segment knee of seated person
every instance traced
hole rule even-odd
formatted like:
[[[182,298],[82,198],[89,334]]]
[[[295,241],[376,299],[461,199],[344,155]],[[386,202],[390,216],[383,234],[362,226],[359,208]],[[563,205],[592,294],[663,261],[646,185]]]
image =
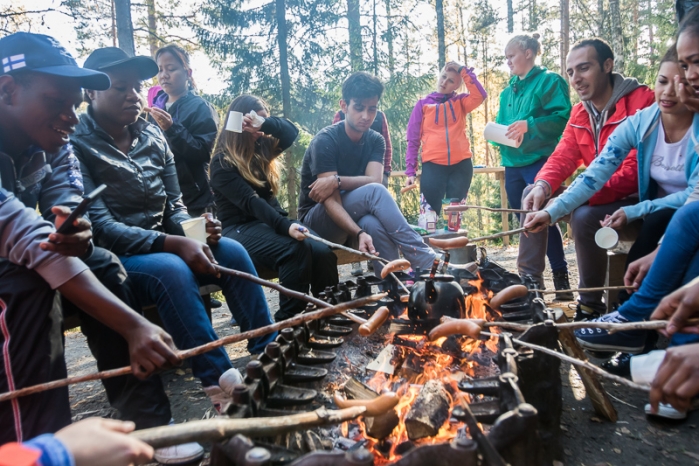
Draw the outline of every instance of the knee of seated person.
[[[217,245],[211,247],[212,252],[216,260],[221,266],[235,269],[247,272],[255,270],[251,259],[247,251],[243,245],[237,241],[226,237],[222,237]]]
[[[688,204],[680,208],[673,216],[673,221],[678,222],[695,221],[699,220],[699,201],[695,201]]]
[[[578,230],[588,225],[599,225],[599,221],[603,220],[595,210],[597,210],[588,205],[582,205],[574,210],[571,215],[571,221],[570,221],[574,234],[577,228]]]
[[[93,253],[89,258],[85,259],[85,263],[104,286],[111,290],[113,286],[120,286],[127,280],[127,273],[117,256],[111,252],[103,248],[95,247]]]

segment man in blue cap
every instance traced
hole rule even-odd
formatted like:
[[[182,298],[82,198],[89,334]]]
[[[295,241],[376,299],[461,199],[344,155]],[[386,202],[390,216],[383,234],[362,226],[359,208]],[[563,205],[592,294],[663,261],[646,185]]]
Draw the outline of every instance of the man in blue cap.
[[[103,73],[80,68],[68,52],[53,38],[39,34],[17,33],[0,39],[0,168],[3,199],[13,195],[31,209],[38,208],[45,219],[51,222],[61,222],[82,199],[83,187],[79,165],[68,142],[78,120],[75,111],[82,101],[82,88],[109,89],[111,80]],[[52,308],[54,290],[70,277],[69,270],[48,278],[34,261],[41,253],[27,254],[20,265],[10,257],[0,261],[0,344],[4,364],[0,364],[0,393],[65,377],[60,309]],[[101,371],[132,364],[136,376],[143,378],[167,362],[177,361],[176,355],[161,342],[171,343],[169,335],[122,305],[122,312],[86,314],[80,311],[82,327]],[[67,387],[0,403],[0,443],[15,440],[20,441],[43,433],[56,431],[71,422]],[[84,262],[110,291],[133,309],[138,309],[125,272],[118,259],[109,252],[92,244],[91,224],[83,217],[74,223],[74,234],[49,233],[47,242],[41,243],[41,250],[55,252],[57,256],[77,258]],[[131,375],[103,381],[110,403],[119,411],[121,417],[132,420],[141,428],[167,424],[171,416],[169,404],[158,376],[142,381]],[[2,232],[2,242],[22,242],[17,231],[10,228]],[[84,302],[71,303],[64,299],[64,313],[78,305],[86,307]],[[106,326],[94,317],[110,324]]]

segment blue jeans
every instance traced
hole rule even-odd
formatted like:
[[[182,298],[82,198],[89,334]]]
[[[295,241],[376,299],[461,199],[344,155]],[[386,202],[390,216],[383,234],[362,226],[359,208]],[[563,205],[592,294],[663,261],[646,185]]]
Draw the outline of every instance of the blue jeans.
[[[221,287],[230,310],[243,332],[268,325],[273,324],[264,294],[260,286],[245,280],[226,275],[219,278],[209,275],[195,275],[179,256],[167,252],[119,257],[132,280],[133,287],[143,305],[155,304],[166,330],[172,336],[177,347],[181,349],[187,349],[202,345],[218,339],[208,317],[198,289],[200,285],[215,284]],[[191,359],[193,374],[200,379],[204,387],[216,385],[221,374],[232,367],[225,349],[221,347]],[[238,242],[224,237],[217,246],[210,247],[220,266],[256,275],[256,271],[246,251]],[[254,354],[262,352],[265,346],[276,337],[276,332],[248,341],[248,350]]]
[[[521,209],[521,203],[524,190],[528,185],[533,184],[536,176],[545,163],[548,158],[544,157],[533,164],[521,167],[505,167],[505,186],[510,206],[514,209]],[[549,226],[546,254],[549,260],[551,268],[553,272],[567,271],[567,263],[563,246],[562,235],[557,224]]]
[[[630,299],[621,306],[618,311],[624,317],[631,321],[640,321],[648,319],[663,298],[680,287],[699,275],[699,202],[694,202],[679,209],[674,215],[667,228],[666,233],[657,255],[647,275],[644,279],[639,290],[631,295]],[[677,334],[673,338],[671,344],[675,345],[699,342],[699,335]]]

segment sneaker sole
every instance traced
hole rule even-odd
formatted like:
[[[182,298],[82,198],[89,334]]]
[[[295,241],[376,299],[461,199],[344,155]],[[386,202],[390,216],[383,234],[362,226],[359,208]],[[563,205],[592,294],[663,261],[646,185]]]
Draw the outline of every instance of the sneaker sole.
[[[590,343],[586,341],[576,337],[576,339],[581,346],[585,349],[596,351],[609,352],[622,352],[634,354],[640,353],[643,349],[645,345],[643,345],[636,347],[632,347],[616,345],[600,344]]]

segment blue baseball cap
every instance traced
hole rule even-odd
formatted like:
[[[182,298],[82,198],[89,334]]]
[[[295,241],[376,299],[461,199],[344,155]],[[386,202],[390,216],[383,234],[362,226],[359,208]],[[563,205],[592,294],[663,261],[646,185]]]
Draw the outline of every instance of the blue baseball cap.
[[[76,61],[66,49],[55,39],[46,35],[22,32],[18,32],[0,39],[0,63],[2,67],[2,73],[11,75],[22,70],[26,70],[51,75],[76,79],[83,88],[98,90],[107,90],[111,84],[108,76],[104,73],[79,67]]]

